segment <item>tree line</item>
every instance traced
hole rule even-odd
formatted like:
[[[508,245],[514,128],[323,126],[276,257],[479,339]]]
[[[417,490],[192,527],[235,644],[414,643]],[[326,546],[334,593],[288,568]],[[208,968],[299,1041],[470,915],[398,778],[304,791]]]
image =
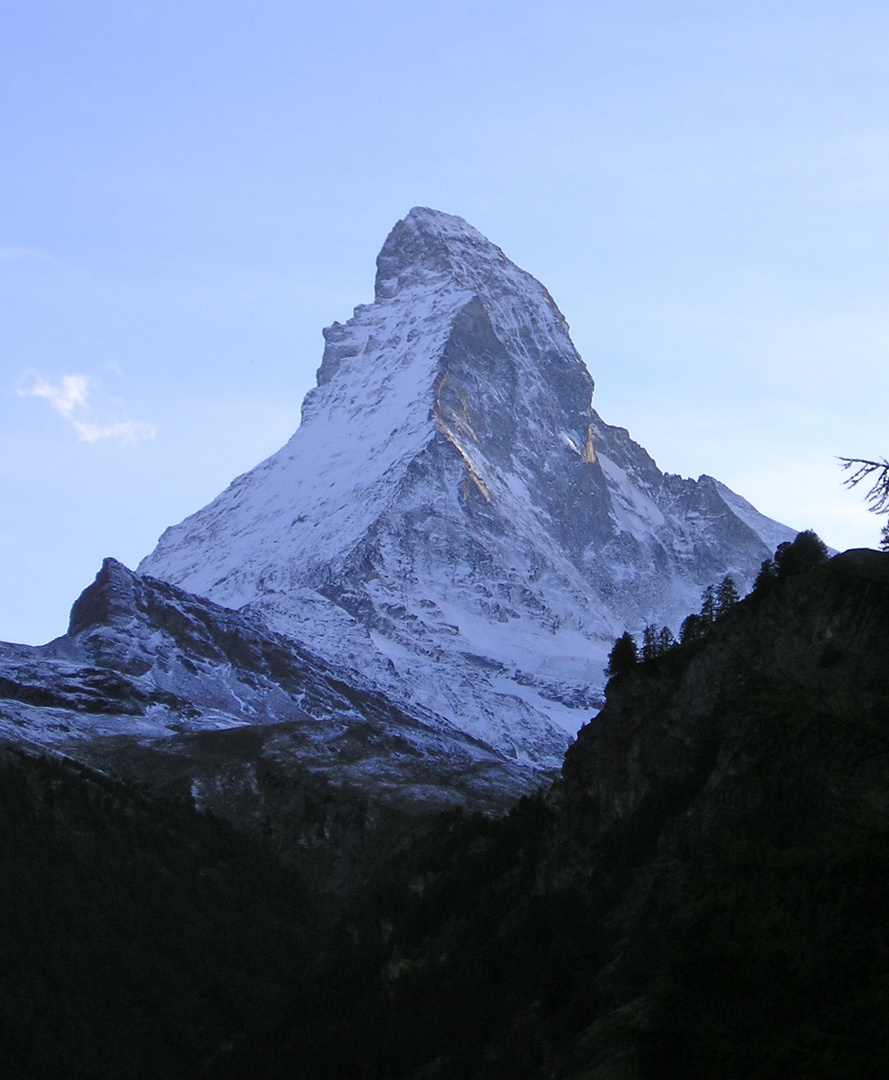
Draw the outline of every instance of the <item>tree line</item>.
[[[613,677],[632,669],[640,663],[653,660],[676,648],[704,638],[713,624],[727,614],[741,598],[736,583],[730,575],[726,575],[718,585],[709,584],[701,594],[701,607],[698,612],[689,614],[682,622],[678,641],[669,627],[658,627],[652,623],[643,628],[641,647],[628,630],[617,638],[608,658],[605,675]],[[751,591],[751,596],[763,596],[771,592],[781,581],[794,574],[827,560],[829,550],[814,530],[809,529],[798,534],[793,541],[785,541],[778,545],[774,556],[763,561]]]

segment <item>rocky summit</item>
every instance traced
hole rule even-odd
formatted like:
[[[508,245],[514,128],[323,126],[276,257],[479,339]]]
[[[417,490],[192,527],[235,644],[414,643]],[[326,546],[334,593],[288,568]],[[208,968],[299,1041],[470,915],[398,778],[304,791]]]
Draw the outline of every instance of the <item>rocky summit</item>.
[[[626,430],[606,424],[592,408],[593,381],[572,343],[566,321],[545,288],[461,218],[417,207],[393,228],[377,259],[375,300],[324,331],[326,344],[316,384],[304,401],[300,427],[280,451],[235,481],[209,505],[166,532],[138,570],[249,616],[318,656],[357,689],[378,694],[424,724],[467,733],[519,762],[557,767],[568,740],[601,702],[605,658],[616,635],[652,623],[674,626],[699,604],[701,589],[729,574],[744,588],[776,544],[793,536],[710,476],[692,480],[664,473]]]

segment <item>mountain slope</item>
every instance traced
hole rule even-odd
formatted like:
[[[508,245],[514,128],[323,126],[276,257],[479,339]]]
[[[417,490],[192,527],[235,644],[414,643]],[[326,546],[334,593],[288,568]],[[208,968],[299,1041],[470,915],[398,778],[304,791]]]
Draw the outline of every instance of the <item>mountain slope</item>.
[[[793,535],[707,476],[694,481],[664,474],[625,430],[606,425],[591,408],[593,381],[570,340],[567,324],[546,290],[462,219],[419,207],[394,227],[377,260],[376,300],[329,329],[317,386],[305,399],[301,426],[283,449],[236,481],[208,506],[168,531],[138,569],[225,605],[249,611],[345,671],[356,684],[383,692],[413,715],[444,719],[520,759],[556,765],[568,738],[599,702],[605,656],[616,634],[652,621],[676,625],[698,602],[701,588],[729,572],[745,585],[778,541]]]
[[[283,984],[292,983],[294,963],[314,957],[323,927],[307,901],[305,886],[251,841],[221,821],[177,802],[154,798],[69,761],[35,757],[0,746],[0,1008],[0,1074],[7,1080],[186,1080],[213,1075],[233,1040],[275,1006]]]

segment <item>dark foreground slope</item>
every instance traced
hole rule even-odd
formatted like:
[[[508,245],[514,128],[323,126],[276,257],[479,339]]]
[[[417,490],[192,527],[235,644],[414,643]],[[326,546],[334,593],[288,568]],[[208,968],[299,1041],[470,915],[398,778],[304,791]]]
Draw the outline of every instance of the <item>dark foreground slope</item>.
[[[562,780],[546,799],[525,799],[499,822],[452,819],[352,913],[354,948],[334,957],[313,1008],[295,1004],[263,1039],[271,1058],[244,1044],[244,1063],[262,1061],[262,1075],[313,1077],[511,1078],[836,1077],[883,1077],[889,1048],[889,716],[889,556],[859,550],[779,582],[768,595],[748,598],[715,624],[706,637],[611,681],[606,708],[582,733],[567,755]]]
[[[731,609],[703,637],[610,681],[606,706],[566,755],[562,778],[546,797],[525,797],[500,820],[450,811],[339,910],[306,896],[297,879],[220,821],[69,765],[10,754],[0,772],[0,1074],[25,1078],[173,1077],[416,1080],[661,1080],[665,1078],[883,1078],[889,1049],[889,633],[889,555],[861,550],[793,575]]]
[[[187,1080],[212,1074],[234,1038],[277,1002],[285,982],[306,969],[309,959],[320,949],[319,927],[299,880],[224,822],[181,803],[149,797],[73,762],[0,749],[0,1074],[7,1080]]]

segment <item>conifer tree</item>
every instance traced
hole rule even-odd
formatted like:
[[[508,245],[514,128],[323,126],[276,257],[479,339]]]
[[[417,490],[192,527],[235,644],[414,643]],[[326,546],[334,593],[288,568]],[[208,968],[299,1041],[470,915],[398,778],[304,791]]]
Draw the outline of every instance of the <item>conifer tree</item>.
[[[706,633],[707,625],[699,614],[693,613],[686,617],[681,626],[680,631],[680,642],[684,644],[701,639]]]
[[[777,579],[777,569],[773,559],[767,558],[762,563],[752,588],[753,595],[758,596],[764,595],[771,591]]]
[[[784,542],[778,545],[774,560],[777,578],[783,579],[790,575],[800,572],[827,560],[829,551],[824,543],[814,530],[809,529],[799,533],[792,542]]]
[[[658,628],[653,624],[649,624],[644,627],[643,632],[641,653],[643,661],[648,661],[654,659],[659,655],[658,638]]]
[[[715,587],[711,584],[706,587],[702,594],[702,605],[700,611],[700,618],[704,624],[712,624],[715,620],[718,614],[717,591]]]
[[[636,666],[638,661],[638,651],[636,642],[630,633],[625,631],[616,641],[609,655],[606,670],[607,676],[614,676],[622,674]]]
[[[721,582],[717,589],[716,598],[716,613],[719,617],[724,614],[739,601],[740,595],[732,577],[727,575]]]

